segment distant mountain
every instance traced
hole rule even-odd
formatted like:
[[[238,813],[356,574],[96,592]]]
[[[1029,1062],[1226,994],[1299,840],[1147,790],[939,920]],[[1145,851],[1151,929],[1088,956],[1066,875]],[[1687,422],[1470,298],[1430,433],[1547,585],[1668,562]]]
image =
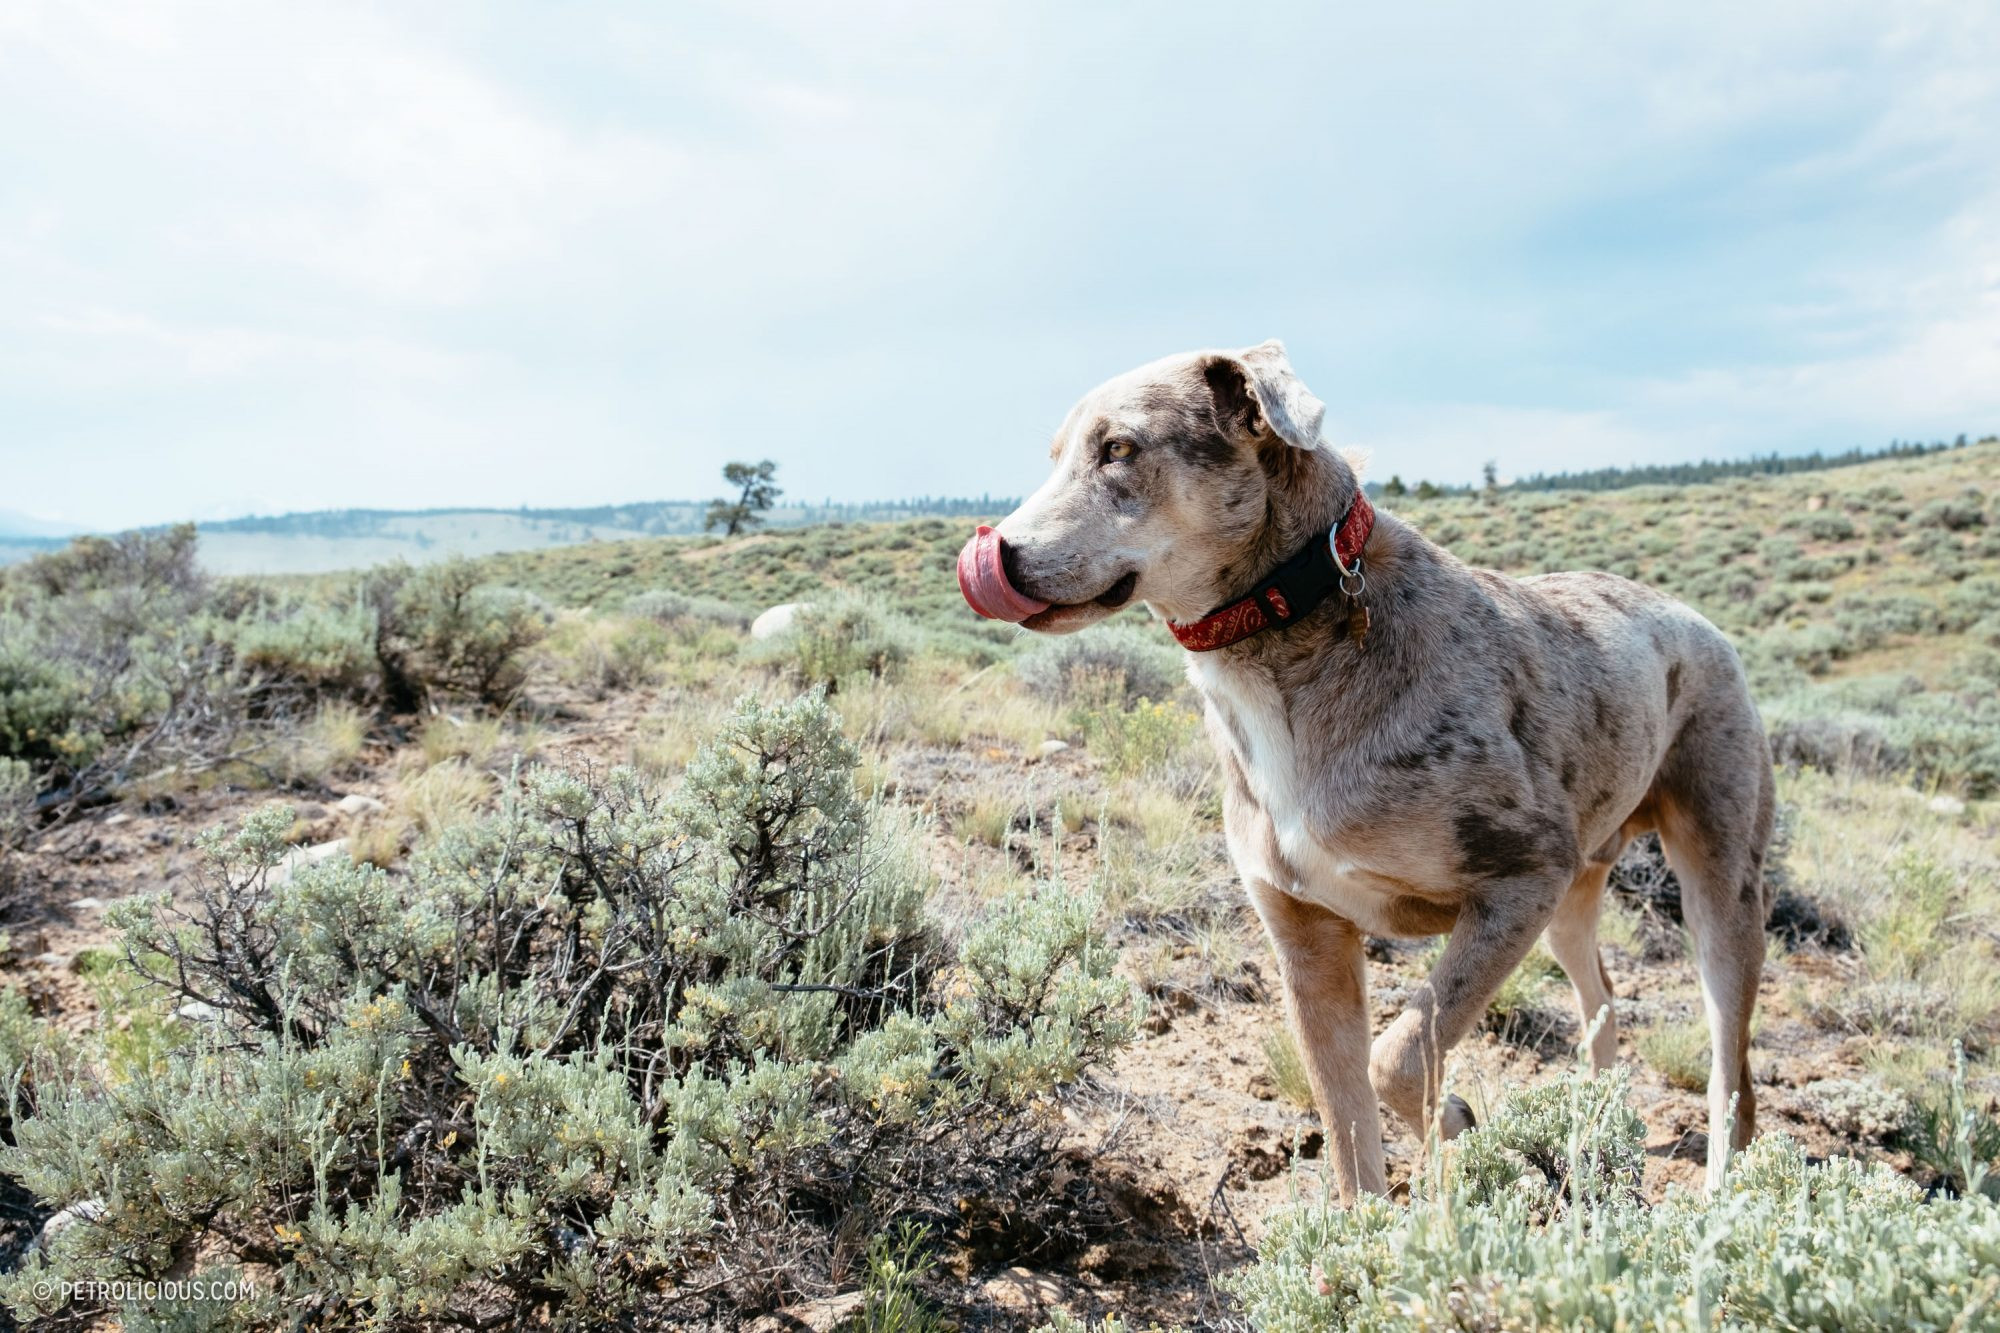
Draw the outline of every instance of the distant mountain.
[[[413,510],[339,509],[201,522],[202,534],[254,534],[294,537],[342,538],[405,537],[419,530],[477,528],[481,522],[519,524],[523,529],[547,532],[552,540],[533,544],[699,533],[710,502],[704,501],[661,501],[569,508],[520,507],[513,509],[454,507]],[[853,503],[781,504],[764,514],[765,525],[779,527],[839,521],[884,521],[916,517],[952,517],[992,513],[996,507],[1010,507],[1015,501],[983,496],[976,498],[921,497],[907,500]]]
[[[362,568],[398,559],[418,565],[456,555],[473,557],[586,543],[700,533],[708,501],[660,501],[579,508],[441,508],[420,510],[342,509],[199,522],[199,557],[205,568],[220,574],[303,574]],[[987,515],[1013,508],[1014,499],[925,497],[902,501],[781,505],[765,514],[766,527],[788,527],[819,523]],[[62,545],[76,531],[0,510],[0,565]]]
[[[60,539],[79,534],[83,529],[74,525],[40,518],[10,509],[0,509],[0,540],[29,539]]]
[[[365,567],[397,559],[423,564],[457,554],[471,557],[606,541],[701,533],[708,501],[657,501],[578,508],[446,508],[408,511],[344,509],[200,523],[200,560],[211,571],[229,574],[313,573]],[[986,514],[1012,508],[1012,500],[928,498],[856,504],[781,505],[765,513],[765,526],[785,527],[832,522]]]

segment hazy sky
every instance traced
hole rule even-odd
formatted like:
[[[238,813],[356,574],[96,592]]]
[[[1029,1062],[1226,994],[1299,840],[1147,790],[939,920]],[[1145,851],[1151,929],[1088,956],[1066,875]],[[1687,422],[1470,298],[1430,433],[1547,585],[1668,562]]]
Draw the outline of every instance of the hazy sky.
[[[1469,479],[1489,456],[1507,473],[2000,430],[2000,7],[1990,3],[1241,5],[1020,3],[414,4],[0,0],[0,507],[100,526],[343,505],[573,504],[711,495],[723,460],[772,456],[790,492],[811,498],[1026,492],[1044,472],[1047,436],[1080,391],[1133,363],[1181,348],[1285,338],[1337,441],[1373,450],[1372,475]]]

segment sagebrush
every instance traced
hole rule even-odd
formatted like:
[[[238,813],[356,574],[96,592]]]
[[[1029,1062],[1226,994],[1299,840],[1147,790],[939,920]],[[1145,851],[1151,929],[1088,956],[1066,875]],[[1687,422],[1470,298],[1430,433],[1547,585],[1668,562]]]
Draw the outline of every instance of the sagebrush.
[[[397,872],[335,859],[279,876],[291,812],[276,805],[206,837],[207,870],[186,912],[146,899],[119,914],[130,965],[157,986],[162,1005],[203,1016],[190,1040],[115,1078],[100,1063],[29,1060],[34,1092],[0,1164],[52,1207],[96,1200],[103,1210],[0,1284],[19,1318],[55,1312],[35,1283],[50,1272],[153,1278],[186,1255],[210,1278],[251,1268],[263,1276],[258,1300],[203,1314],[224,1326],[416,1329],[502,1318],[595,1328],[624,1310],[655,1318],[721,1318],[827,1288],[894,1217],[958,1226],[961,1200],[996,1195],[1029,1228],[1053,1163],[1048,1097],[1102,1060],[1132,1032],[1134,1000],[1092,927],[1093,903],[1055,890],[1006,898],[956,937],[926,912],[927,879],[904,813],[864,802],[853,788],[854,753],[820,696],[773,707],[746,701],[666,795],[627,772],[532,771],[494,815],[439,832]],[[124,1310],[128,1328],[194,1317],[161,1301]]]

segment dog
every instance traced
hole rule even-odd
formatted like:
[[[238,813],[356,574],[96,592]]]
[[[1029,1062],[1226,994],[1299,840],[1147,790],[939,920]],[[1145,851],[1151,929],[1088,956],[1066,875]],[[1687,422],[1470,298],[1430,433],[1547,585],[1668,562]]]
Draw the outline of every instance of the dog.
[[[1349,461],[1320,438],[1324,410],[1274,341],[1244,350],[1173,355],[1112,379],[1081,399],[1055,434],[1049,480],[995,528],[981,528],[959,557],[960,587],[975,611],[1045,634],[1072,633],[1140,600],[1188,647],[1187,665],[1223,775],[1227,847],[1276,954],[1286,1005],[1327,1135],[1334,1185],[1343,1202],[1386,1187],[1378,1098],[1420,1134],[1450,1138],[1474,1124],[1469,1106],[1442,1093],[1443,1056],[1477,1024],[1501,984],[1542,936],[1574,988],[1594,1071],[1616,1061],[1618,1034],[1596,934],[1608,873],[1631,837],[1656,830],[1679,880],[1711,1037],[1709,1188],[1755,1131],[1748,1051],[1769,907],[1764,866],[1775,806],[1769,747],[1736,652],[1710,621],[1661,593],[1609,573],[1557,573],[1518,579],[1467,566],[1391,513],[1375,514]],[[1364,938],[1448,936],[1446,948],[1393,1024],[1371,1042]]]

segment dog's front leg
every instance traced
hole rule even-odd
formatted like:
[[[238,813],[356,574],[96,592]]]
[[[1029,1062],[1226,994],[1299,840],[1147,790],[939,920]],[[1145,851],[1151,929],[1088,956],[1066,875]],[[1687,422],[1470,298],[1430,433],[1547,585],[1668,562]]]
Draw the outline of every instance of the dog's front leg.
[[[1259,879],[1248,882],[1250,896],[1271,938],[1282,979],[1289,1020],[1322,1118],[1336,1191],[1343,1204],[1353,1202],[1359,1191],[1383,1193],[1386,1183],[1380,1115],[1368,1071],[1370,1031],[1362,934],[1352,922],[1283,892]]]
[[[1384,1103],[1423,1137],[1435,1121],[1441,1139],[1450,1139],[1474,1124],[1470,1107],[1458,1096],[1445,1097],[1442,1087],[1444,1054],[1477,1024],[1500,986],[1525,957],[1549,917],[1540,905],[1560,888],[1545,893],[1539,886],[1524,885],[1508,892],[1470,902],[1462,909],[1442,955],[1425,982],[1414,990],[1403,1013],[1373,1044],[1369,1065],[1372,1084]]]

